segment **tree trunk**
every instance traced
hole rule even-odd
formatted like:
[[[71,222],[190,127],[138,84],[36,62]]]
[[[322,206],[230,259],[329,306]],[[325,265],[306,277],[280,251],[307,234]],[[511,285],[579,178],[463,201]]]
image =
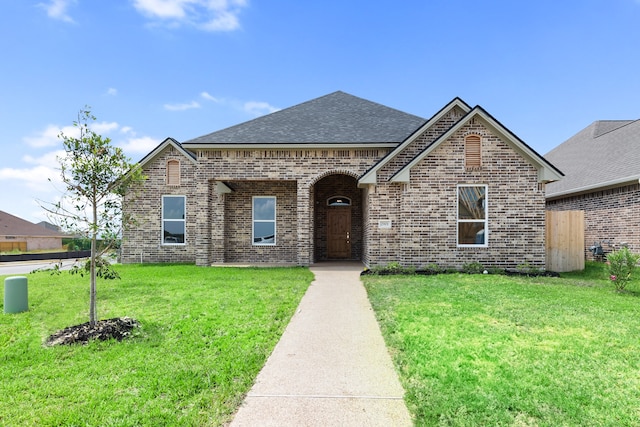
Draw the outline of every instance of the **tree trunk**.
[[[91,327],[94,327],[97,321],[96,285],[96,265],[97,243],[97,232],[96,228],[97,216],[97,208],[95,198],[92,204],[93,204],[93,222],[91,225],[91,248],[90,271],[90,310],[89,314]]]

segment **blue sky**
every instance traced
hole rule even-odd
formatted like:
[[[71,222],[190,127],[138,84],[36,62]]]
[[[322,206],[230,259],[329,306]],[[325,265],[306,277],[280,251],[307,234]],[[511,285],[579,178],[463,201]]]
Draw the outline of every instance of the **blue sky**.
[[[428,119],[457,95],[473,106],[479,104],[542,155],[597,119],[640,119],[640,0],[550,0],[528,1],[500,0],[317,1],[251,0],[5,0],[0,3],[0,120],[3,154],[0,158],[0,209],[37,223],[46,216],[35,200],[55,201],[61,196],[47,178],[58,178],[56,155],[62,145],[55,135],[69,127],[86,104],[98,119],[96,130],[123,148],[136,161],[168,136],[183,141],[339,90]]]

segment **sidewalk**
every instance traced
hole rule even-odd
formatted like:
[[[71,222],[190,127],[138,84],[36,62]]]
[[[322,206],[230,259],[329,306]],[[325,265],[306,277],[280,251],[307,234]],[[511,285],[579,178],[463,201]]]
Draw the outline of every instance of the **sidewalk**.
[[[403,399],[404,392],[396,374],[359,276],[363,268],[361,263],[338,263],[328,262],[310,267],[315,277],[288,326],[232,422],[231,427],[255,426],[411,426],[411,420]]]

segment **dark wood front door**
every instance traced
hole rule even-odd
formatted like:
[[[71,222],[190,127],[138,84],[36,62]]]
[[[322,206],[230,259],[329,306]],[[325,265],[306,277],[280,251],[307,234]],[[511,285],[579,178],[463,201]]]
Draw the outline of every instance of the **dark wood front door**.
[[[331,259],[347,259],[351,258],[351,207],[334,207],[327,210],[327,256]]]

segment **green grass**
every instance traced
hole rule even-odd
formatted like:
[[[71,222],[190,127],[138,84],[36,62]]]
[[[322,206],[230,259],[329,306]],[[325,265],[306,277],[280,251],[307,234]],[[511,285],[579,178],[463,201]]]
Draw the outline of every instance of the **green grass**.
[[[41,273],[29,274],[29,312],[0,316],[0,425],[91,426],[196,426],[221,425],[228,421],[241,402],[280,336],[312,279],[312,273],[302,268],[251,269],[235,268],[204,268],[186,265],[118,266],[122,280],[98,282],[98,313],[101,318],[130,316],[143,324],[133,339],[117,342],[93,342],[85,346],[43,347],[47,335],[65,327],[86,322],[88,318],[88,278],[64,273],[58,276]]]
[[[640,282],[632,281],[626,293],[616,293],[601,264],[589,264],[584,273],[571,273],[558,278],[528,278],[485,275],[392,276],[367,276],[364,281],[387,343],[406,391],[405,400],[418,426],[640,426]]]

